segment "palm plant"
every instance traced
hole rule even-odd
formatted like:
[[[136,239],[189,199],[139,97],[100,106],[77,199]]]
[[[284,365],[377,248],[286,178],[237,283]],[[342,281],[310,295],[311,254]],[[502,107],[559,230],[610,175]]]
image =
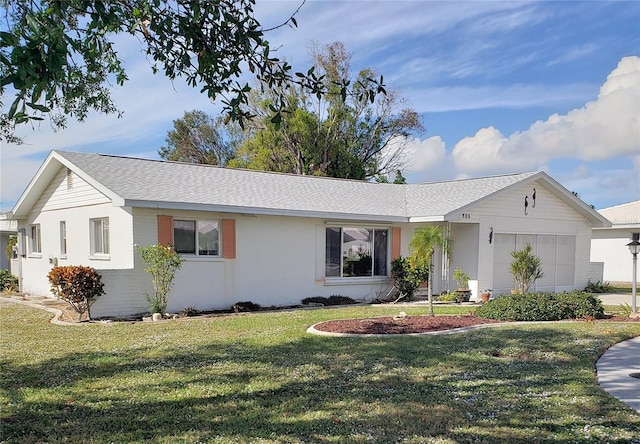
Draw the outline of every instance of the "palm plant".
[[[445,231],[442,226],[436,225],[416,230],[412,239],[409,245],[410,253],[409,260],[412,267],[427,267],[429,271],[428,276],[428,293],[429,315],[434,316],[433,305],[433,292],[432,287],[433,265],[433,256],[435,252],[435,247],[440,248],[449,258],[451,251],[451,241],[448,235]]]
[[[543,272],[541,266],[541,259],[531,253],[532,251],[532,246],[528,244],[521,250],[512,251],[511,254],[514,260],[511,264],[511,273],[514,279],[515,288],[518,293],[522,294],[526,293],[535,281],[543,276]]]

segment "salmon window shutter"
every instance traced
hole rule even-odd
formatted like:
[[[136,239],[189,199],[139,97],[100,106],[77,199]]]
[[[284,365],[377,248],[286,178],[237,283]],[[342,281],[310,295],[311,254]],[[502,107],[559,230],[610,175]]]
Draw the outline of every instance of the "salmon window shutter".
[[[172,245],[174,244],[173,231],[173,217],[171,216],[157,215],[158,237],[158,244],[166,246]]]
[[[236,221],[233,219],[222,219],[222,257],[226,259],[236,259]]]
[[[391,259],[398,259],[401,255],[401,227],[392,227],[392,244]]]

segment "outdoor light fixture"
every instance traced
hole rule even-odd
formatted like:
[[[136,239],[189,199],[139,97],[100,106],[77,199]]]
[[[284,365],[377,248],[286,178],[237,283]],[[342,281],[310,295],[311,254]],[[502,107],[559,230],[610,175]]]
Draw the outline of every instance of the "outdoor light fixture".
[[[636,283],[637,279],[637,257],[640,250],[640,243],[638,240],[634,240],[627,245],[633,257],[633,262],[632,285],[632,315],[637,315],[636,300],[636,294],[637,288]]]

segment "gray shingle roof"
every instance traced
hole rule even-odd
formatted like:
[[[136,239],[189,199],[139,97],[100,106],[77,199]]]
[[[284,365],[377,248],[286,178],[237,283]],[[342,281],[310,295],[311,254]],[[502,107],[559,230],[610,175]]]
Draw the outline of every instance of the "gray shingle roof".
[[[91,178],[125,200],[127,205],[166,208],[207,209],[216,211],[249,212],[260,214],[276,214],[360,218],[368,220],[407,220],[411,218],[437,218],[476,202],[494,193],[539,173],[526,173],[471,179],[408,185],[385,184],[309,176],[300,176],[248,170],[230,169],[211,166],[122,157],[109,155],[55,151],[60,156]]]

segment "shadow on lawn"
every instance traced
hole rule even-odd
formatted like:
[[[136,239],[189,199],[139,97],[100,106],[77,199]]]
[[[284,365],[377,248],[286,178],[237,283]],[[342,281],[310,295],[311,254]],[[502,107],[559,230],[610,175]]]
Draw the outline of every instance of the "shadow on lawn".
[[[135,348],[123,351],[70,354],[32,366],[15,366],[8,360],[1,361],[2,389],[9,402],[2,417],[2,438],[8,442],[70,441],[75,442],[188,441],[221,441],[249,442],[268,439],[277,442],[396,442],[405,439],[421,442],[437,436],[459,442],[562,442],[566,440],[591,442],[584,429],[599,430],[600,438],[610,442],[629,442],[616,437],[632,436],[640,427],[640,419],[599,389],[592,369],[596,358],[608,346],[632,335],[629,331],[608,336],[588,332],[580,334],[565,328],[499,328],[443,337],[339,338],[304,336],[295,341],[266,347],[240,340],[222,345],[215,343],[193,349],[187,347],[167,349]]]

